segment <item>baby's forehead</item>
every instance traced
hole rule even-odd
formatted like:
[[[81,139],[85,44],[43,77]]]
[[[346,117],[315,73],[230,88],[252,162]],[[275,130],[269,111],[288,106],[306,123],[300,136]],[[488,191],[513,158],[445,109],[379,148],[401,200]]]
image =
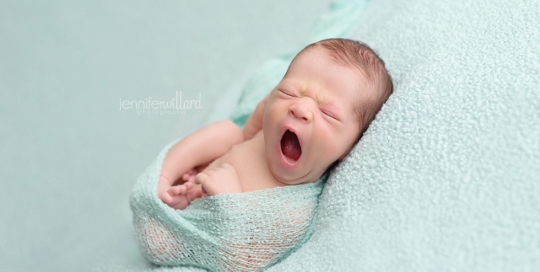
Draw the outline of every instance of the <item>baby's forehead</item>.
[[[382,80],[382,78],[374,77],[378,72],[377,69],[383,67],[384,69],[384,65],[378,57],[371,49],[362,47],[362,50],[358,52],[352,53],[348,50],[329,47],[319,44],[314,44],[307,47],[296,55],[290,65],[301,59],[308,59],[325,58],[330,59],[332,64],[351,69],[356,70],[356,77],[362,81],[369,82],[373,84],[378,80]],[[309,62],[303,62],[302,65],[309,65]]]

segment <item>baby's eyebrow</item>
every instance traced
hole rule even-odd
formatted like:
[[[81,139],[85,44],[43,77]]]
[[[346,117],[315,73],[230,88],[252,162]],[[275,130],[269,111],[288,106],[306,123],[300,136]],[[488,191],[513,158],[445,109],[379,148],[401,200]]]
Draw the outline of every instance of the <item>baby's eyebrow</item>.
[[[300,93],[302,96],[305,92],[305,90],[298,84],[296,82],[286,81],[287,82],[282,82],[278,85],[278,89],[283,89],[291,91],[296,93]]]

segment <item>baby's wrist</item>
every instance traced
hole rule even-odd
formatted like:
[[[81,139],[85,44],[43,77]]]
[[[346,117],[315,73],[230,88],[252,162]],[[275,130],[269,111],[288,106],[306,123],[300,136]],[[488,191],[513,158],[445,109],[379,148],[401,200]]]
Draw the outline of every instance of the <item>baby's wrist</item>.
[[[165,181],[168,185],[172,185],[171,179],[165,175],[164,174],[160,174],[159,180],[161,180]]]

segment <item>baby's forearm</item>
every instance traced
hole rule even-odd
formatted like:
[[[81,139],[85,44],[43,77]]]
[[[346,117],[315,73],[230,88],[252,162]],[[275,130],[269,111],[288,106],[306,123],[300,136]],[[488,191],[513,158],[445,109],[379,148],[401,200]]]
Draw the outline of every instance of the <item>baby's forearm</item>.
[[[235,124],[229,120],[225,120],[210,124],[187,136],[172,147],[167,154],[163,162],[161,174],[171,185],[185,173],[197,166],[207,164],[223,155],[235,145],[243,141],[243,134],[241,129]]]

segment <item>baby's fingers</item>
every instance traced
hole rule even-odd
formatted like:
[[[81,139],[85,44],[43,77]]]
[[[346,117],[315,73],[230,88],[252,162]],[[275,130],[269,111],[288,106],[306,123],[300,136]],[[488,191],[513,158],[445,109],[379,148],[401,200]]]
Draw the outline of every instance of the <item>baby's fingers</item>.
[[[167,192],[169,194],[173,196],[176,195],[185,194],[187,192],[188,188],[184,185],[177,185],[179,186],[174,186],[168,189]]]
[[[166,204],[170,205],[172,203],[172,199],[173,200],[171,195],[167,192],[168,193],[163,193],[159,195],[158,195],[161,200]]]
[[[207,171],[201,172],[195,176],[195,183],[197,184],[201,184],[205,182],[209,177],[210,176],[212,175],[217,171],[213,170],[209,170]]]
[[[182,180],[187,181],[191,175],[188,173],[186,173],[182,175]]]
[[[188,192],[191,188],[192,189],[194,182],[194,178],[190,178],[190,179],[186,181],[186,182],[182,185],[186,187],[186,188]]]
[[[195,176],[195,183],[197,184],[201,184],[203,183],[208,179],[209,175],[205,173],[200,173]]]
[[[202,197],[202,190],[205,190],[202,188],[198,189],[194,189],[188,192],[187,194],[187,198],[189,202],[190,202],[198,198]]]
[[[186,173],[182,175],[182,180],[187,181],[191,179],[193,177],[198,173],[195,169],[191,169],[186,172]]]

